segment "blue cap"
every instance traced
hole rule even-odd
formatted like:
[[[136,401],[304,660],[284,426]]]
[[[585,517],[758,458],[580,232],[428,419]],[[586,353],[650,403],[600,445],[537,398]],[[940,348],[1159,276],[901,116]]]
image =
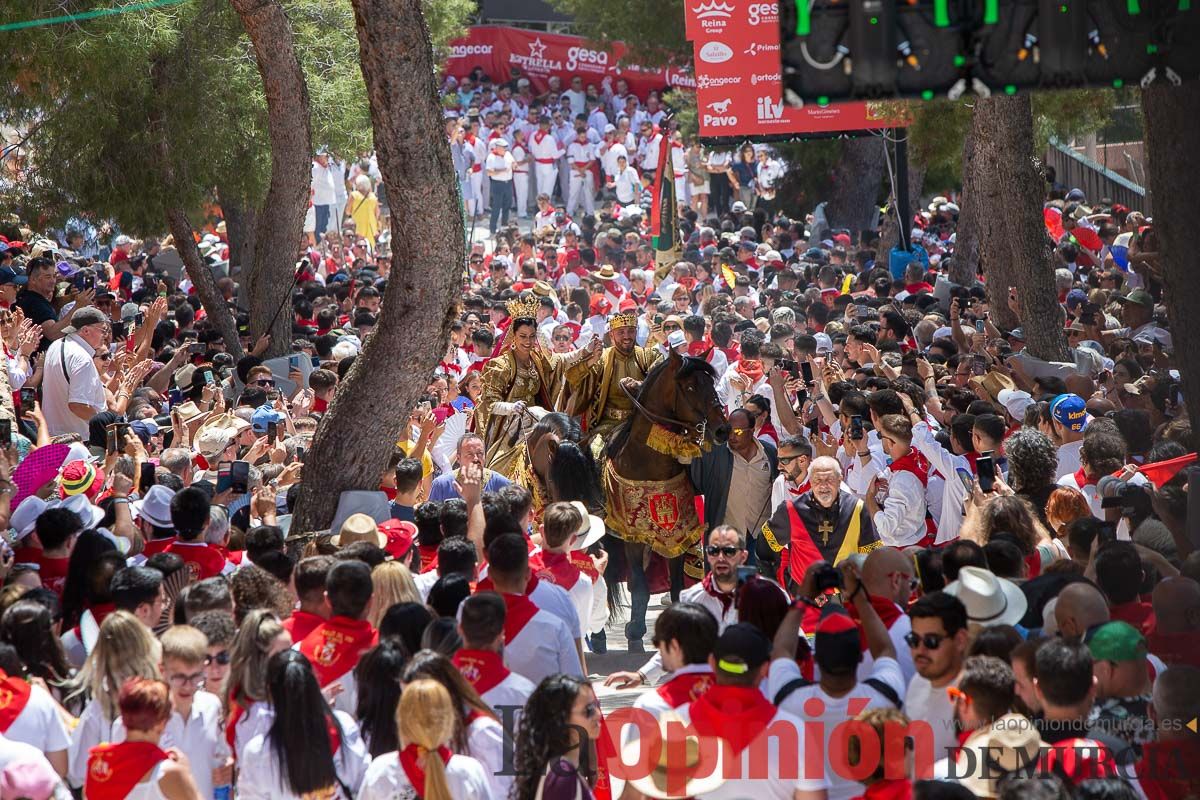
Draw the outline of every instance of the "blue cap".
[[[285,416],[267,403],[254,410],[251,419],[251,424],[254,431],[259,434],[265,434],[268,429],[268,425],[272,422],[279,423],[285,421]]]
[[[11,283],[18,286],[22,286],[27,284],[28,280],[27,276],[19,273],[9,267],[0,267],[0,286]]]
[[[1068,309],[1073,309],[1074,307],[1086,302],[1088,298],[1086,293],[1081,289],[1072,289],[1066,296],[1065,304]]]
[[[151,438],[160,432],[159,426],[153,419],[148,418],[135,420],[130,426],[132,432],[139,437],[143,444],[148,443]]]
[[[1051,403],[1051,414],[1059,423],[1072,432],[1081,432],[1085,426],[1087,414],[1086,409],[1086,404],[1083,398],[1074,394],[1062,394],[1054,398]]]

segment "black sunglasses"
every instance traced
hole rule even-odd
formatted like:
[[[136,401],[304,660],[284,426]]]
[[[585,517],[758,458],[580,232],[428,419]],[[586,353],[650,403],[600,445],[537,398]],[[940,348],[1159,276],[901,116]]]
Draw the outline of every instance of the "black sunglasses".
[[[910,632],[903,638],[910,648],[915,648],[919,645],[923,645],[927,650],[934,650],[938,649],[943,641],[949,638],[943,635],[931,633],[920,635],[914,632]]]
[[[740,549],[734,546],[721,546],[711,545],[706,548],[707,556],[714,557],[721,555],[732,558],[740,552]]]
[[[206,656],[205,661],[206,666],[210,665],[214,662],[219,665],[224,666],[229,664],[232,659],[228,650],[222,650],[214,655]]]

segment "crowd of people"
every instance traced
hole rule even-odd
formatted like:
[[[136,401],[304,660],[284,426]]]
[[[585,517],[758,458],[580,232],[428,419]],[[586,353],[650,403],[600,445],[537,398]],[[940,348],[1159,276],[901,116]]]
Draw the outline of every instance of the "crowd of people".
[[[789,218],[774,197],[783,167],[765,150],[709,155],[671,129],[657,98],[575,80],[540,94],[517,72],[504,84],[478,74],[445,83],[446,131],[470,218],[490,211],[491,241],[473,241],[451,338],[375,488],[342,495],[328,531],[294,530],[293,511],[311,439],[379,316],[391,266],[378,170],[368,156],[350,167],[327,152],[315,156],[308,242],[298,264],[289,355],[264,360],[270,340],[252,341],[233,278],[217,285],[237,317],[244,356],[235,359],[188,284],[165,268],[172,243],[68,228],[57,235],[12,226],[0,240],[0,328],[11,395],[0,399],[0,574],[0,798],[201,798],[794,798],[1181,798],[1200,792],[1200,557],[1186,529],[1187,480],[1197,441],[1184,412],[1152,223],[1137,212],[1050,182],[1044,212],[1071,361],[1050,363],[1027,354],[1017,291],[997,310],[982,286],[950,283],[958,206],[939,196],[914,219],[913,248],[902,261],[878,252],[878,233],[831,230],[819,214]],[[612,534],[599,478],[606,444],[629,431],[642,381],[672,362],[708,377],[726,423],[695,453],[679,450],[702,514],[704,578],[665,600],[642,668],[605,677],[609,686],[641,690],[631,711],[603,715],[587,664],[608,650],[606,628],[623,616],[621,541]],[[646,197],[666,143],[678,152],[680,260],[660,264],[649,238]],[[200,239],[210,262],[229,259],[223,225]],[[644,631],[630,620],[627,650],[642,652]],[[530,233],[508,220],[531,212]]]

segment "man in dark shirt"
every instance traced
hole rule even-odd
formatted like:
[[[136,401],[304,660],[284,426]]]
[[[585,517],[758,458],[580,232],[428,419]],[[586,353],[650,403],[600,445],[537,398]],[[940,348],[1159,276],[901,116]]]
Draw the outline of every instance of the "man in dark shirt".
[[[70,325],[73,314],[81,308],[92,305],[95,297],[95,289],[88,289],[78,293],[75,297],[75,304],[70,313],[64,314],[61,319],[52,302],[57,278],[57,271],[54,263],[49,258],[39,257],[30,260],[27,266],[28,283],[16,298],[16,306],[23,310],[27,318],[42,326],[42,348],[48,347],[49,343],[62,337],[64,328]]]
[[[396,494],[391,504],[391,518],[398,520],[415,523],[414,507],[416,503],[416,498],[423,476],[423,470],[421,460],[403,457],[397,464],[395,471],[395,482]]]

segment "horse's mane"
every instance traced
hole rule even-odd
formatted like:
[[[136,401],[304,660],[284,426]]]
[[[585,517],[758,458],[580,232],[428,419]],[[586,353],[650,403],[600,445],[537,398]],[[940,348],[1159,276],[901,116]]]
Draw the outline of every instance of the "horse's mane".
[[[705,373],[715,381],[718,377],[714,368],[706,359],[688,355],[682,356],[683,363],[674,374],[675,380],[687,379],[697,372]],[[636,414],[636,412],[615,429],[609,444],[606,448],[606,455],[612,459],[627,442]],[[649,372],[643,382],[638,396],[639,402],[654,384],[667,370],[669,359],[662,359]]]

